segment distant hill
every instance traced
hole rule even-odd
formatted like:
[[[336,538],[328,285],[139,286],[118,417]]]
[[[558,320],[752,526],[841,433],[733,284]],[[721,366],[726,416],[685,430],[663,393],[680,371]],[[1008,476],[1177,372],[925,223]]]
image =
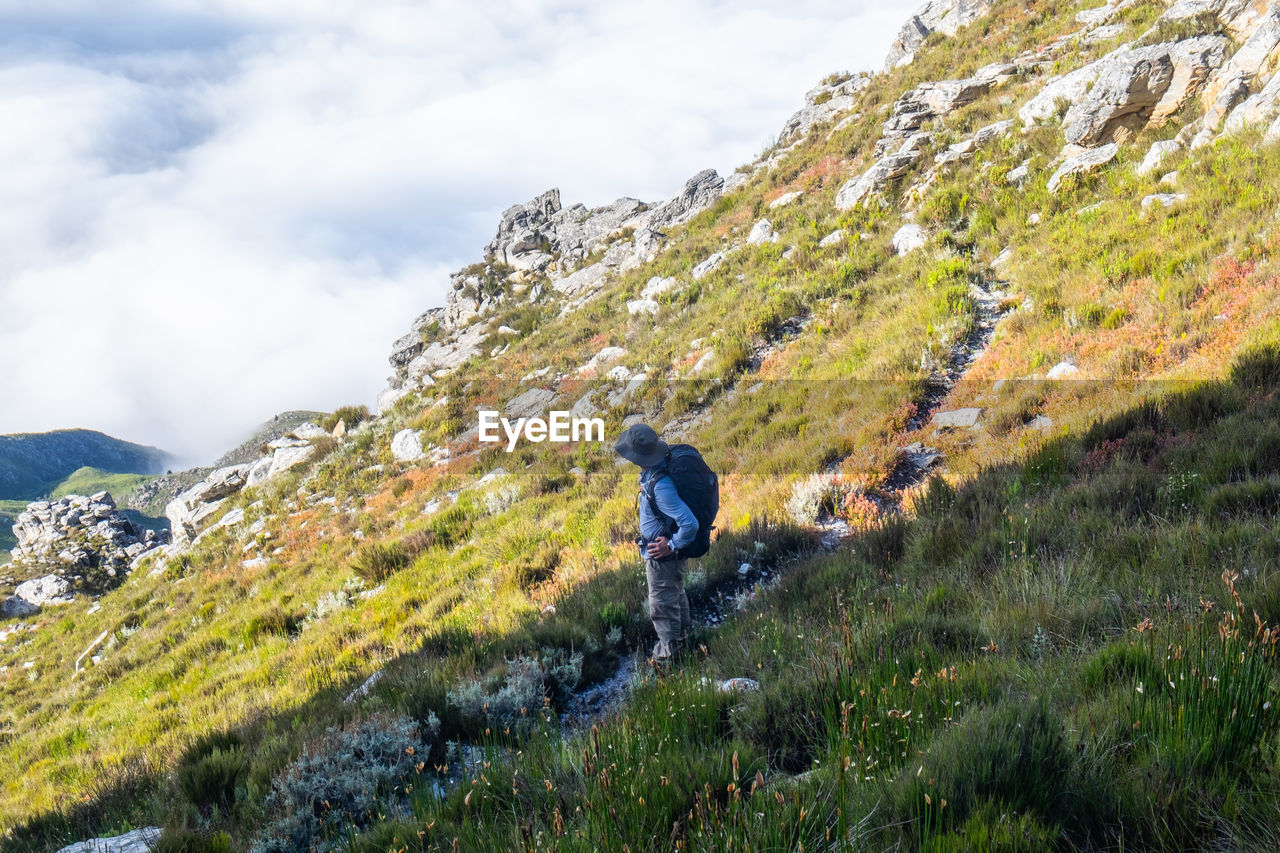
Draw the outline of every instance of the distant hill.
[[[115,474],[161,474],[174,464],[176,458],[165,451],[124,441],[95,431],[75,429],[35,434],[0,435],[0,499],[19,500],[35,498],[48,493],[56,485],[81,468],[88,467]]]

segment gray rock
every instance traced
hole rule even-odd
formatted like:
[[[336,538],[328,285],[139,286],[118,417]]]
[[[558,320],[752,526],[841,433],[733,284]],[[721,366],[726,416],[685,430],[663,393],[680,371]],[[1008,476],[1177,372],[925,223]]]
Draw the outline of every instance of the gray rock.
[[[318,439],[330,437],[330,433],[312,422],[306,422],[294,429],[290,434],[294,438],[304,441],[311,442]]]
[[[819,85],[806,94],[806,104],[786,121],[777,138],[777,145],[786,146],[807,135],[814,126],[828,121],[840,114],[851,110],[856,102],[856,95],[868,85],[871,78],[864,74],[857,74]]]
[[[1159,168],[1166,158],[1175,154],[1181,149],[1181,145],[1175,140],[1166,140],[1153,143],[1143,160],[1135,169],[1135,174],[1146,175]]]
[[[1175,203],[1185,200],[1187,196],[1181,193],[1161,193],[1145,196],[1141,202],[1141,206],[1144,211],[1158,204],[1165,208],[1172,207]]]
[[[661,306],[655,300],[648,298],[626,301],[626,307],[629,315],[634,316],[640,314],[645,314],[652,315],[657,313]]]
[[[768,206],[770,209],[774,209],[787,206],[793,203],[803,195],[803,191],[792,191],[782,195],[770,202]]]
[[[268,473],[268,480],[308,461],[316,454],[315,446],[307,445],[308,446],[280,448],[272,456],[272,463]]]
[[[827,248],[844,242],[848,236],[848,232],[844,229],[838,229],[821,239],[818,245],[823,248]]]
[[[1047,122],[1057,115],[1063,104],[1069,107],[1082,101],[1099,75],[1103,66],[1097,61],[1047,81],[1038,94],[1031,98],[1018,112],[1019,120],[1027,127]]]
[[[747,238],[746,242],[751,245],[759,245],[768,242],[774,242],[778,241],[779,237],[775,232],[769,219],[760,219],[752,228]]]
[[[659,231],[675,225],[682,224],[715,202],[723,191],[724,181],[714,169],[707,169],[698,173],[688,180],[680,191],[668,201],[653,209],[651,213],[645,217],[645,223],[648,228]]]
[[[1046,378],[1053,380],[1072,378],[1079,375],[1080,371],[1078,367],[1069,361],[1062,361],[1057,364],[1046,374]]]
[[[898,145],[899,141],[915,135],[925,123],[947,115],[986,94],[993,86],[993,78],[975,76],[970,78],[923,83],[901,96],[894,105],[891,114],[882,127],[882,137],[876,145],[876,155],[881,156]]]
[[[646,284],[640,294],[641,298],[650,298],[670,292],[678,290],[680,285],[679,281],[674,277],[665,277],[653,276]]]
[[[893,249],[897,255],[902,256],[925,246],[928,241],[928,235],[924,228],[914,223],[910,223],[903,226],[893,235],[892,242]]]
[[[1095,27],[1088,32],[1085,37],[1085,42],[1090,45],[1099,44],[1117,38],[1123,34],[1127,28],[1125,24],[1114,24]]]
[[[163,831],[158,827],[148,827],[110,838],[97,838],[75,843],[61,848],[57,853],[150,853],[159,841]]]
[[[0,618],[24,618],[41,612],[39,607],[16,595],[11,596],[0,603]]]
[[[743,692],[757,692],[761,689],[759,683],[753,679],[742,677],[735,677],[717,683],[716,687],[717,691],[722,693]]]
[[[984,409],[976,407],[970,407],[947,411],[936,411],[930,422],[933,427],[957,429],[970,428],[976,426]]]
[[[41,607],[68,604],[74,601],[75,593],[72,583],[67,579],[58,575],[50,575],[30,580],[20,584],[15,588],[15,596],[37,607]]]
[[[1118,145],[1113,142],[1095,149],[1088,149],[1075,154],[1064,161],[1049,179],[1047,187],[1050,192],[1056,192],[1064,179],[1070,176],[1087,174],[1094,171],[1113,160],[1118,153]]]
[[[1008,136],[1014,124],[1013,120],[1004,120],[984,127],[977,131],[973,136],[958,143],[953,144],[935,158],[935,162],[940,165],[965,159],[980,149],[1002,138]]]
[[[396,461],[403,462],[413,462],[423,458],[425,454],[423,449],[420,432],[412,429],[403,429],[393,437],[391,444],[391,452]]]
[[[253,487],[265,482],[269,476],[272,464],[272,456],[265,456],[252,463],[246,476],[246,487]]]
[[[723,264],[726,258],[724,254],[720,252],[716,252],[703,261],[693,267],[690,274],[692,279],[699,280],[708,275]]]
[[[1069,108],[1064,119],[1064,135],[1069,143],[1089,146],[1122,141],[1151,123],[1160,124],[1203,88],[1213,71],[1224,63],[1229,41],[1222,36],[1201,36],[1181,41],[1138,48],[1126,46],[1097,61],[1098,74],[1087,94]]]
[[[1247,98],[1231,111],[1224,123],[1224,133],[1237,133],[1247,128],[1271,123],[1280,118],[1280,73],[1275,73],[1258,93]]]
[[[850,180],[838,190],[834,202],[837,209],[848,210],[860,204],[865,205],[874,194],[884,188],[888,183],[905,175],[920,156],[919,147],[913,146],[893,154],[887,155],[879,160],[858,178]]]
[[[538,416],[545,414],[557,397],[556,392],[548,389],[532,388],[525,391],[508,401],[502,414],[509,419]]]
[[[576,373],[580,376],[589,375],[595,375],[600,368],[619,359],[626,354],[626,350],[616,346],[609,346],[603,348],[587,362],[578,368]]]
[[[558,292],[568,296],[576,296],[597,291],[604,283],[608,275],[610,267],[603,263],[595,263],[580,269],[562,279],[552,283],[552,288]]]
[[[419,332],[413,331],[396,340],[393,344],[389,360],[390,364],[395,368],[402,368],[406,366],[421,353],[425,345]]]

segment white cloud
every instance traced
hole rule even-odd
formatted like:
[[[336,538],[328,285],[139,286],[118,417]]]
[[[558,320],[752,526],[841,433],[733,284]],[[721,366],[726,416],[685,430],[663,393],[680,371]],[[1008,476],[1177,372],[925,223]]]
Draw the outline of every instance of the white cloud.
[[[448,270],[477,259],[503,208],[558,185],[566,202],[604,203],[620,195],[663,199],[700,168],[731,169],[761,149],[814,81],[830,70],[878,67],[894,31],[915,4],[657,2],[644,4],[517,0],[498,2],[280,2],[64,2],[21,4],[0,11],[0,197],[0,433],[85,426],[208,460],[276,411],[372,401],[388,371],[385,354],[416,314],[442,301]]]

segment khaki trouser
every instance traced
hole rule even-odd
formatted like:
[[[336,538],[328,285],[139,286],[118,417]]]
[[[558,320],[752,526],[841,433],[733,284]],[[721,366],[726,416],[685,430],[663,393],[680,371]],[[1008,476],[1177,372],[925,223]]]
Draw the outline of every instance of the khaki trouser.
[[[669,658],[675,655],[692,626],[688,599],[682,582],[687,564],[687,559],[657,560],[645,559],[645,564],[649,596],[650,615],[659,640],[653,651],[653,658]]]

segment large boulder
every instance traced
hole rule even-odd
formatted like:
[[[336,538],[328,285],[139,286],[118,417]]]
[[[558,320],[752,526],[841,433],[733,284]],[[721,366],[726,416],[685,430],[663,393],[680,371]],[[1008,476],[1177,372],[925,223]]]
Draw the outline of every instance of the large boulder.
[[[1096,62],[1098,73],[1088,93],[1069,108],[1064,119],[1064,136],[1069,143],[1088,146],[1124,141],[1149,124],[1160,125],[1200,92],[1214,70],[1223,64],[1229,42],[1222,36],[1201,36],[1181,41],[1138,48],[1125,47]]]
[[[13,595],[0,602],[0,619],[23,618],[34,615],[40,612],[40,608],[19,596]]]
[[[18,585],[14,592],[14,596],[36,607],[67,604],[74,601],[75,593],[73,583],[65,577],[53,574],[29,580]]]

